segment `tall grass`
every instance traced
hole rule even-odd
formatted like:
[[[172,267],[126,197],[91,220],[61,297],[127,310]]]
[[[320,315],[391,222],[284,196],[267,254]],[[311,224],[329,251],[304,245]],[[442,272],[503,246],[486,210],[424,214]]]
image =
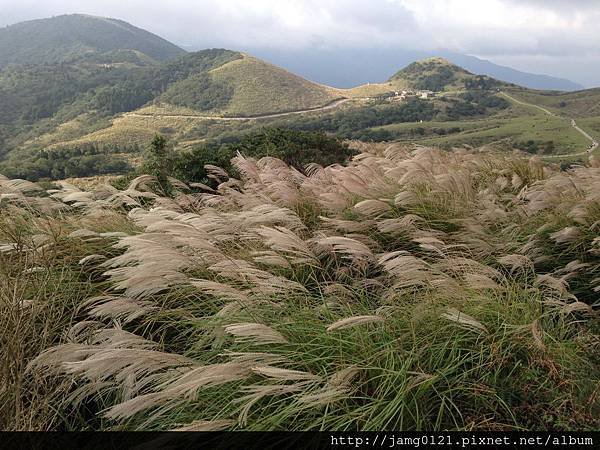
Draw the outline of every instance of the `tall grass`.
[[[23,182],[0,179],[0,240],[2,359],[0,424],[6,429],[222,429],[267,430],[594,429],[599,425],[600,345],[596,294],[600,288],[600,196],[600,169],[584,166],[565,173],[521,157],[375,145],[365,146],[349,166],[309,167],[307,176],[270,157],[257,161],[239,156],[233,161],[242,179],[233,179],[217,168],[209,168],[221,182],[216,192],[196,192],[179,182],[173,199],[152,192],[152,177],[140,177],[122,192],[106,186],[86,193],[66,184],[47,191]]]

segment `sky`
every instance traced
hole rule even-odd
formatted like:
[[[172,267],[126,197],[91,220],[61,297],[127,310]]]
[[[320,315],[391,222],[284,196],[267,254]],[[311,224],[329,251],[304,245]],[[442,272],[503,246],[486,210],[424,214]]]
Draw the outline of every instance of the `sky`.
[[[222,47],[233,49],[257,48],[292,49],[327,48],[396,48],[428,51],[442,49],[473,55],[521,70],[567,78],[589,87],[600,85],[600,0],[285,0],[0,0],[0,27],[25,20],[69,13],[82,13],[122,19],[155,33],[179,45],[197,48]]]

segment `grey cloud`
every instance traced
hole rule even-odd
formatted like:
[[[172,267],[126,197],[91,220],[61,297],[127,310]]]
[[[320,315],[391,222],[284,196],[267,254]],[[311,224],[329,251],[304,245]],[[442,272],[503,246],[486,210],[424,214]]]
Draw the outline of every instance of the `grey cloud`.
[[[320,40],[324,45],[346,43],[353,46],[359,45],[366,39],[381,45],[401,38],[408,44],[422,42],[423,37],[414,38],[420,33],[409,10],[397,3],[378,0],[366,2],[359,0],[280,1],[200,0],[143,1],[139,0],[95,0],[83,2],[68,0],[47,0],[43,2],[28,0],[0,0],[0,8],[3,12],[0,22],[0,26],[28,19],[77,12],[121,18],[178,42],[199,45],[226,45],[231,46],[252,44],[256,45],[301,46]]]

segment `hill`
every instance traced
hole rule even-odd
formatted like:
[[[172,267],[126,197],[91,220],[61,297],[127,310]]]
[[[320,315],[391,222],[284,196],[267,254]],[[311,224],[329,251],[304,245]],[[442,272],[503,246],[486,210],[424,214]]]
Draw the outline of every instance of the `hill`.
[[[114,55],[125,54],[130,62],[119,64],[115,63],[107,65],[89,61],[82,62],[25,66],[12,65],[0,70],[0,156],[17,152],[19,158],[25,150],[38,151],[50,142],[46,139],[36,142],[39,138],[48,134],[64,133],[65,127],[70,132],[60,138],[74,139],[110,125],[109,119],[120,113],[134,110],[159,97],[172,85],[193,76],[197,76],[238,57],[240,53],[219,49],[212,49],[192,54],[186,54],[162,64],[148,62],[145,55],[133,50],[112,51]],[[136,64],[130,56],[139,58]],[[76,127],[63,125],[77,123]]]
[[[441,91],[455,89],[463,89],[467,88],[472,89],[488,89],[501,86],[507,84],[500,81],[484,75],[475,75],[443,58],[438,57],[434,57],[414,62],[399,71],[388,80],[390,82],[403,82],[411,88],[418,89],[436,91]]]
[[[472,56],[448,51],[437,52],[433,54],[429,52],[409,50],[398,48],[318,48],[296,49],[246,48],[248,52],[260,58],[282,67],[310,80],[335,87],[348,89],[358,85],[386,80],[401,67],[415,61],[435,56],[441,56],[475,74],[487,75],[496,79],[533,89],[542,89],[572,91],[584,89],[582,85],[569,80],[541,74],[528,73]]]
[[[39,64],[68,63],[118,50],[135,50],[157,61],[164,61],[185,53],[181,48],[151,33],[120,20],[76,14],[23,22],[0,29],[0,68],[13,64]]]
[[[244,54],[242,58],[221,66],[211,71],[210,75],[214,81],[227,85],[231,90],[232,94],[229,102],[222,111],[227,115],[249,116],[309,109],[323,106],[342,96],[334,89],[314,83],[281,68]]]
[[[172,84],[158,100],[169,105],[186,107],[217,116],[239,116],[248,117],[314,108],[326,105],[341,96],[339,92],[331,88],[310,82],[285,70],[248,55],[236,52],[229,60],[206,71],[196,71],[184,79]]]

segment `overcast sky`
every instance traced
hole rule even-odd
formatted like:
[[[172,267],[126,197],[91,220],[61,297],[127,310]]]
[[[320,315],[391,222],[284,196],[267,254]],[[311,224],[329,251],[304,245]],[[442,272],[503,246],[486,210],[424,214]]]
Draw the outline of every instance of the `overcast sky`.
[[[119,18],[158,34],[179,45],[199,47],[256,48],[263,47],[292,48],[380,47],[425,50],[445,49],[481,57],[522,70],[569,78],[587,86],[600,86],[600,0],[594,0],[278,0],[0,0],[0,27],[25,20],[75,12]]]

